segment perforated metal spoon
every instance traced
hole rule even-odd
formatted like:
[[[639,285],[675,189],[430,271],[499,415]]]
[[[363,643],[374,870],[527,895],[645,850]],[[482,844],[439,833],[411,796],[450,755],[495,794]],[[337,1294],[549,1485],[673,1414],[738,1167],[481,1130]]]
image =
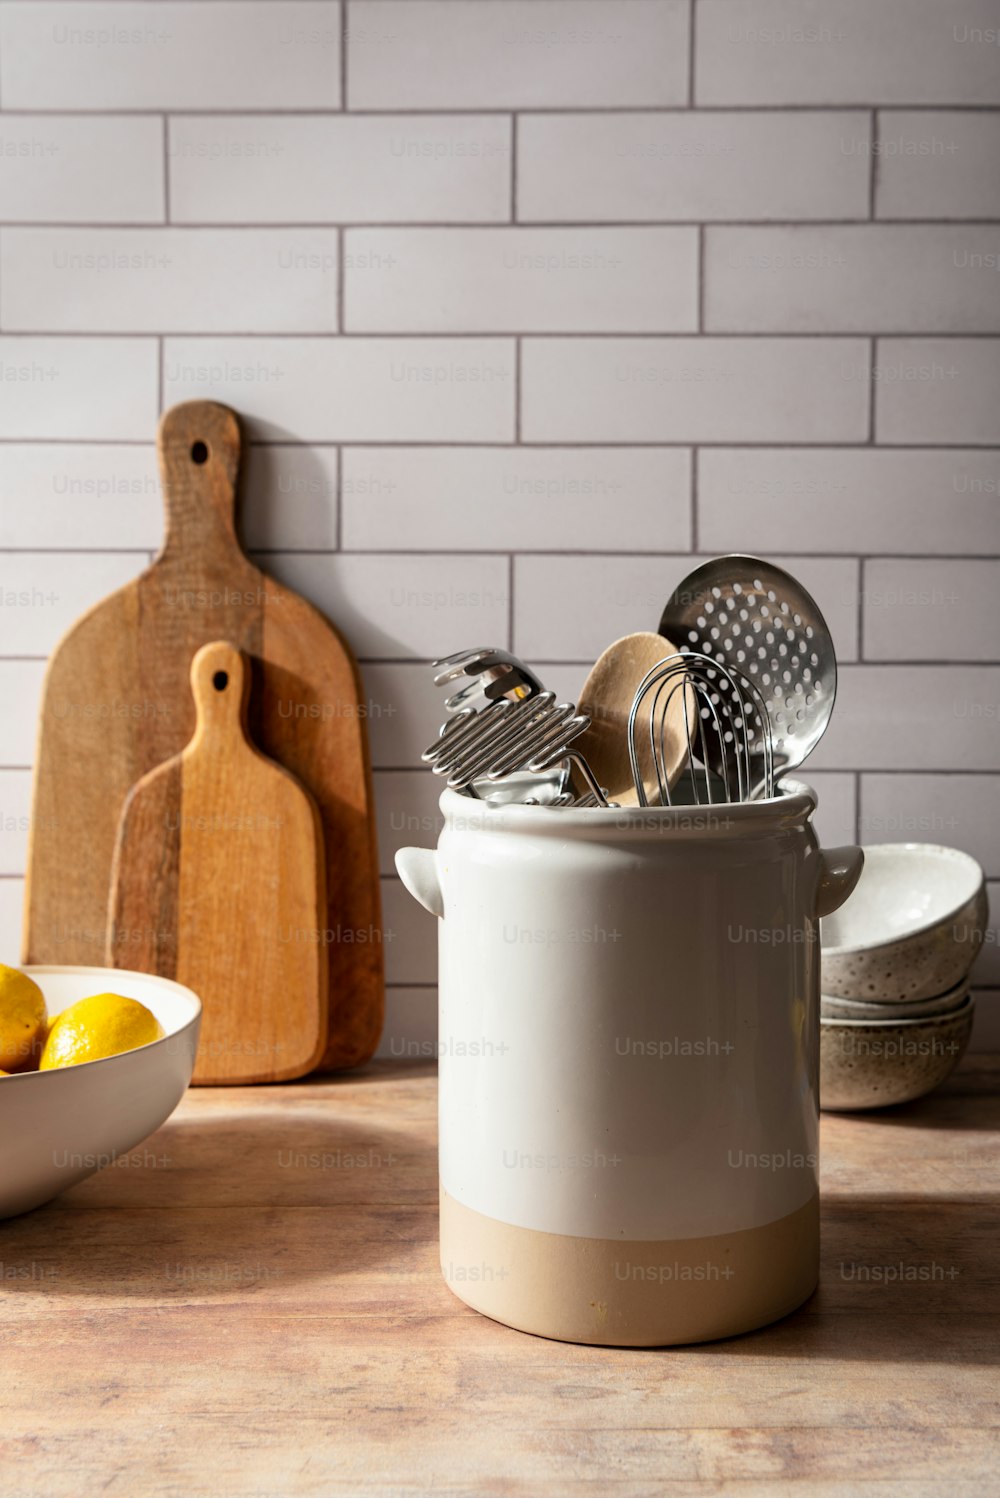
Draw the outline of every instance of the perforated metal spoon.
[[[700,653],[743,672],[762,695],[771,725],[774,779],[802,764],[824,735],[833,710],[837,681],[836,657],[830,631],[814,599],[796,579],[772,563],[751,556],[727,555],[706,562],[684,579],[666,604],[658,630],[684,653]],[[763,761],[756,768],[756,792],[760,791],[764,776]],[[711,769],[722,769],[718,752],[712,753],[710,740]]]

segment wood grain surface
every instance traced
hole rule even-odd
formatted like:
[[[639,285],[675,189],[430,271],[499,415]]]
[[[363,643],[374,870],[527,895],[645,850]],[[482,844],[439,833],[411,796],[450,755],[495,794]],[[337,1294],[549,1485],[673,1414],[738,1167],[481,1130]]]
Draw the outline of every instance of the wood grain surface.
[[[313,795],[322,815],[326,853],[327,912],[320,938],[329,960],[329,1029],[323,1066],[354,1066],[373,1054],[383,1022],[383,953],[370,769],[361,684],[352,655],[336,631],[316,609],[253,565],[239,547],[234,514],[241,439],[235,413],[212,402],[189,402],[163,415],[158,440],[167,521],[164,547],[151,569],[82,616],[58,646],[47,667],[38,742],[26,888],[24,962],[102,964],[111,865],[119,816],[127,793],[140,777],[183,749],[196,726],[188,672],[197,648],[224,638],[253,658],[250,735],[263,752],[291,771]]]
[[[258,752],[245,736],[250,672],[241,653],[224,641],[201,647],[191,666],[191,688],[197,711],[196,732],[185,750],[142,778],[126,798],[115,848],[108,905],[108,965],[159,973],[193,988],[202,1001],[203,1014],[194,1082],[204,1084],[273,1082],[301,1076],[314,1068],[325,1051],[327,1031],[327,961],[317,936],[325,921],[325,863],[320,816],[311,797],[291,774]]]
[[[648,802],[655,805],[661,802],[657,766],[671,789],[688,761],[687,745],[696,732],[699,705],[691,687],[673,678],[665,690],[650,689],[643,697],[632,736],[629,731],[630,716],[635,696],[650,670],[677,652],[675,646],[660,634],[637,632],[617,640],[602,653],[591,670],[578,698],[578,711],[592,719],[589,727],[575,743],[611,800],[625,807],[640,804],[629,756],[630,737],[634,738],[638,767]],[[650,745],[650,726],[660,747],[656,756]]]
[[[997,1258],[1000,1059],[971,1056],[940,1093],[883,1114],[822,1118],[823,1264],[819,1292],[787,1320],[743,1338],[674,1350],[611,1350],[559,1344],[513,1332],[470,1311],[450,1293],[438,1266],[434,1070],[384,1063],[334,1081],[296,1083],[276,1090],[198,1089],[148,1143],[38,1212],[1,1224],[0,1449],[6,1498],[79,1498],[80,1494],[282,1498],[286,1495],[500,1494],[629,1498],[729,1494],[747,1498],[990,1498],[1000,1487],[1000,1265]]]

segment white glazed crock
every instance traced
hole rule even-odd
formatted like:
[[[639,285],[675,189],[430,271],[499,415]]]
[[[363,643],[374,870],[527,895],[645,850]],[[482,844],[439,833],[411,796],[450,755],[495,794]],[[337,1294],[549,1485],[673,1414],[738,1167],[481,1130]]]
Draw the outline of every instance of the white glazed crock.
[[[476,1309],[520,1329],[565,1340],[614,1345],[656,1345],[704,1340],[745,1331],[789,1312],[815,1288],[818,1260],[818,919],[846,900],[862,869],[860,849],[820,852],[810,820],[816,801],[807,786],[786,782],[787,792],[773,800],[716,807],[580,810],[487,805],[447,790],[440,800],[445,822],[437,850],[401,849],[396,864],[409,891],[440,919],[440,1146],[442,1270],[453,1291]]]

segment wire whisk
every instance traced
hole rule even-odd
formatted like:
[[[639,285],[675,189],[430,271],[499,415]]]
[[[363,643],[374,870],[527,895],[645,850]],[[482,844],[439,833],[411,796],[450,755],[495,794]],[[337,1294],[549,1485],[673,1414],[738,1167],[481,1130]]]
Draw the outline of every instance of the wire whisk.
[[[739,669],[694,651],[669,656],[649,671],[640,684],[629,715],[628,744],[631,771],[641,807],[650,805],[640,767],[640,747],[645,729],[661,805],[673,805],[668,768],[671,761],[667,740],[668,715],[673,726],[682,721],[687,779],[696,804],[702,804],[701,785],[706,803],[734,803],[774,794],[773,733],[765,702],[758,688]],[[676,692],[681,694],[681,712],[667,713]],[[638,723],[644,704],[652,693],[652,700]]]

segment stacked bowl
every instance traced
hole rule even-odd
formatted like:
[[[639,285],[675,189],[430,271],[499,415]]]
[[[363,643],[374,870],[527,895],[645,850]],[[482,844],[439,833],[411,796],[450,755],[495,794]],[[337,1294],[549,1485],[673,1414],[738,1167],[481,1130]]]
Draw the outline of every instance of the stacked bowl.
[[[988,914],[984,874],[976,860],[961,851],[937,845],[909,843],[866,846],[864,869],[854,893],[836,913],[821,921],[822,964],[820,1106],[829,1111],[879,1108],[910,1101],[932,1090],[954,1069],[965,1050],[972,1029],[974,1001],[970,992],[970,971],[983,943]]]

